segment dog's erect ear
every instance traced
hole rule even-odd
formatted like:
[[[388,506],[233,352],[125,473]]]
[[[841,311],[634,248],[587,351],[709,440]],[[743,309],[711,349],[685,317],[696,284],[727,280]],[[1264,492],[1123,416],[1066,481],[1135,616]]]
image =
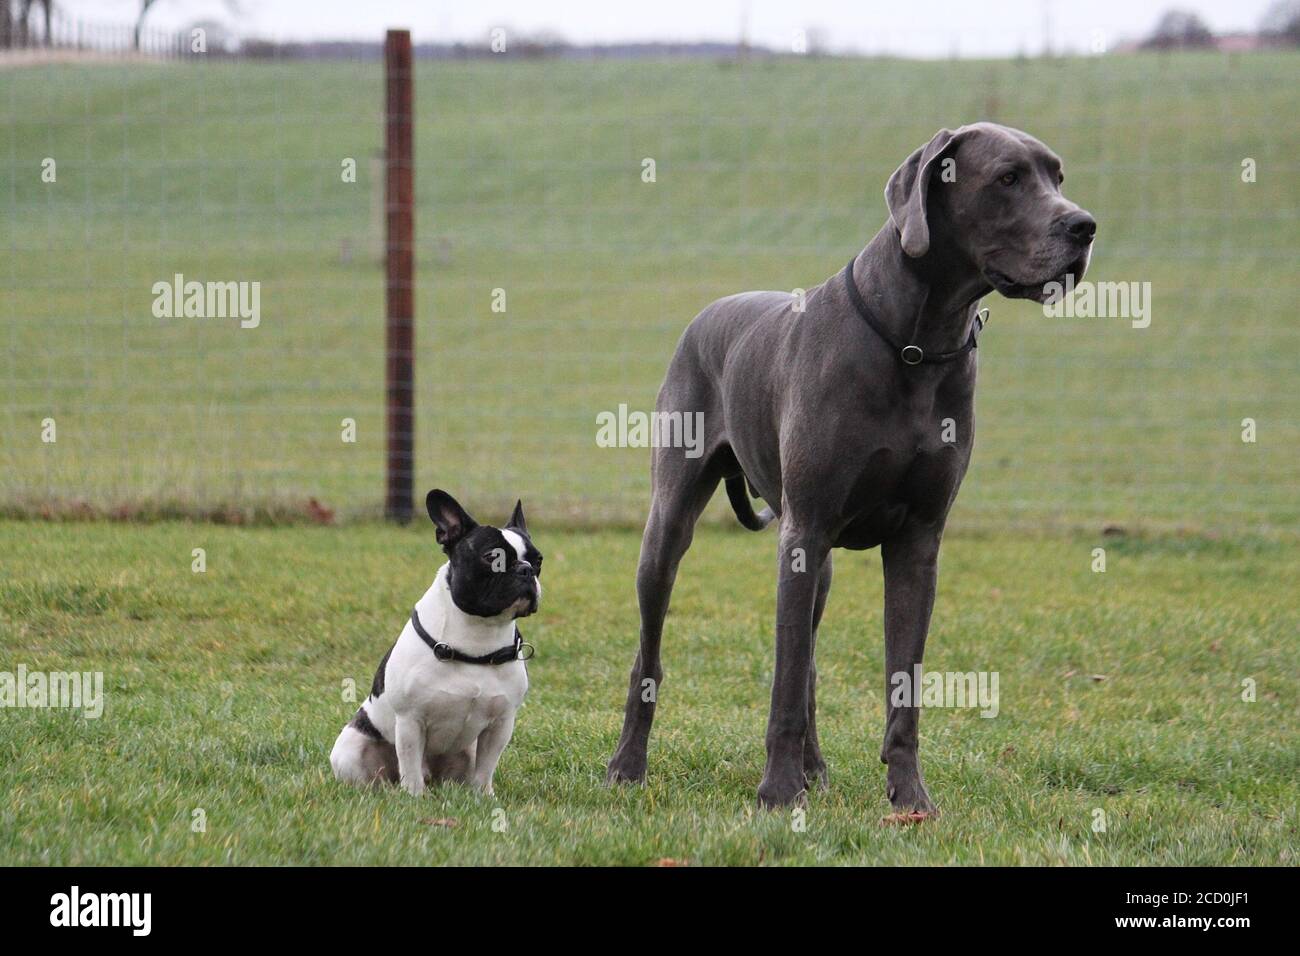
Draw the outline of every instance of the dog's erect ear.
[[[436,527],[436,540],[448,551],[471,530],[477,526],[474,520],[451,495],[440,489],[434,489],[429,492],[426,498],[426,507],[429,515]]]
[[[885,189],[885,196],[892,221],[899,232],[903,251],[910,257],[916,258],[925,255],[930,245],[930,233],[927,218],[927,203],[930,184],[941,159],[953,150],[964,135],[963,131],[954,132],[942,128],[925,146],[915,150],[890,178]]]
[[[516,529],[526,534],[528,533],[523,509],[521,500],[518,499],[507,527]]]

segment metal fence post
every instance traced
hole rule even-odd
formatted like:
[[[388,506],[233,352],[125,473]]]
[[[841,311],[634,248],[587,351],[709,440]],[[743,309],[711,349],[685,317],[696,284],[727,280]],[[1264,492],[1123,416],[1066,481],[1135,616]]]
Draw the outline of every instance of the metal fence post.
[[[411,38],[408,30],[388,30],[385,45],[386,95],[386,181],[385,196],[387,235],[386,262],[386,294],[387,482],[385,514],[388,519],[404,523],[411,519],[413,511],[414,439],[414,294],[413,284],[414,262],[413,88]]]

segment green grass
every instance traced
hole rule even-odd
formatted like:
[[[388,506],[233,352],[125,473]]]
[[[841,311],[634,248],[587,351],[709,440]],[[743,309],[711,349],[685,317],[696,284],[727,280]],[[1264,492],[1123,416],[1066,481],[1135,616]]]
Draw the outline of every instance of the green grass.
[[[994,670],[1000,674],[1000,713],[990,720],[959,710],[928,710],[921,719],[923,766],[944,815],[916,829],[885,829],[884,771],[877,758],[883,718],[879,557],[841,554],[819,648],[819,722],[833,786],[811,796],[802,833],[789,813],[755,812],[771,663],[771,537],[703,529],[683,568],[665,640],[666,675],[646,788],[605,790],[602,769],[616,737],[636,627],[631,587],[638,537],[630,532],[554,532],[535,515],[536,538],[548,556],[544,610],[523,628],[538,649],[530,693],[490,799],[450,785],[415,799],[393,789],[367,793],[333,782],[326,763],[332,740],[355,707],[341,698],[345,678],[366,689],[374,667],[436,566],[432,533],[360,523],[344,528],[227,528],[201,524],[0,523],[0,669],[101,670],[108,702],[98,721],[60,710],[0,709],[0,860],[7,864],[558,863],[647,865],[666,859],[699,864],[920,863],[1057,864],[1296,864],[1300,769],[1295,546],[1267,538],[953,535],[947,543],[926,666],[935,670]],[[1089,570],[1096,546],[1107,548],[1107,572]],[[207,573],[190,571],[195,547],[206,548]],[[1245,678],[1256,681],[1257,701],[1240,699]],[[206,833],[190,829],[196,808],[206,813]],[[1105,813],[1106,832],[1091,829],[1097,809]]]
[[[1296,53],[1241,57],[1197,54],[1015,62],[771,61],[423,62],[418,65],[418,486],[441,483],[504,507],[519,494],[573,523],[638,522],[649,493],[644,451],[596,448],[597,412],[649,406],[680,330],[712,298],[742,289],[807,287],[835,274],[886,218],[881,188],[892,169],[938,128],[985,117],[1029,129],[1066,157],[1067,191],[1101,222],[1091,279],[1153,283],[1153,325],[1139,332],[1121,320],[1049,320],[1029,305],[989,298],[994,320],[982,344],[978,451],[953,519],[961,527],[1034,526],[1293,532],[1300,528],[1294,448],[1300,436],[1296,322],[1300,127],[1294,124]],[[381,140],[379,64],[217,62],[8,70],[0,90],[1,321],[0,509],[14,515],[67,507],[154,513],[297,506],[313,495],[345,517],[374,514],[382,485],[382,283],[371,249],[371,155]],[[233,321],[154,319],[150,286],[178,271],[190,278],[262,282],[262,327],[242,332]],[[342,418],[357,419],[358,444],[339,441]],[[39,443],[43,418],[58,422],[58,444]],[[358,159],[359,182],[341,182],[342,158]],[[1239,440],[1245,417],[1258,421],[1258,444]],[[58,183],[40,181],[43,158],[57,159]],[[657,160],[657,183],[640,182],[642,158]],[[489,310],[496,287],[507,290],[507,314]],[[1244,157],[1258,163],[1258,182],[1240,181]]]
[[[367,688],[373,669],[436,566],[431,533],[353,520],[338,528],[0,521],[0,670],[102,670],[109,702],[99,721],[61,710],[0,709],[0,863],[757,863],[1296,864],[1300,731],[1295,582],[1300,563],[1297,272],[1295,53],[1237,57],[1199,54],[994,63],[836,60],[420,63],[417,70],[418,489],[443,484],[488,519],[522,495],[548,558],[546,606],[524,629],[538,647],[532,690],[490,799],[449,787],[420,799],[335,785],[325,755],[351,710],[343,682]],[[382,487],[383,288],[373,246],[371,156],[381,138],[378,64],[216,62],[23,69],[0,73],[0,514],[283,514],[314,496],[346,520],[374,515]],[[922,717],[923,761],[942,818],[910,831],[882,828],[884,772],[877,758],[883,715],[879,555],[841,555],[819,649],[819,721],[833,789],[810,796],[805,829],[754,809],[772,664],[772,539],[706,527],[683,569],[665,643],[666,676],[646,789],[603,789],[635,638],[635,531],[649,495],[646,451],[595,446],[598,412],[650,406],[676,337],[704,303],[738,289],[807,287],[835,274],[886,218],[881,188],[896,164],[938,128],[983,118],[1029,129],[1066,158],[1067,191],[1101,222],[1091,279],[1153,283],[1152,327],[1113,320],[1059,321],[997,297],[982,346],[977,451],[954,513],[927,660],[930,670],[999,672],[1000,715],[934,709]],[[192,279],[261,282],[263,324],[153,318],[151,286],[179,271]],[[357,420],[358,443],[340,442],[341,419]],[[358,160],[358,183],[340,181],[343,158]],[[207,549],[207,573],[190,572],[194,547]],[[642,158],[656,159],[657,183],[641,183]],[[57,420],[58,442],[39,441],[44,418]],[[1106,574],[1089,570],[1096,546],[1107,548]],[[1241,442],[1242,419],[1257,420],[1258,442]],[[1258,182],[1241,182],[1243,158],[1257,161]],[[57,160],[57,183],[40,181],[45,157]],[[508,312],[489,309],[496,287],[507,290]]]

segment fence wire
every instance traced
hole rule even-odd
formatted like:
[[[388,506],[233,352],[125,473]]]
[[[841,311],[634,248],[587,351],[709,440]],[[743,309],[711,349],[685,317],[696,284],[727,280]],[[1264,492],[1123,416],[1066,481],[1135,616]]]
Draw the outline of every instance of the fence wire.
[[[892,169],[940,128],[986,118],[1031,131],[1065,158],[1067,192],[1101,223],[1089,280],[1150,283],[1150,326],[1119,318],[1048,318],[1039,307],[989,296],[993,322],[981,341],[976,453],[953,516],[954,524],[1297,531],[1297,249],[1296,53],[1247,54],[1163,54],[1007,61],[906,61],[823,57],[426,59],[416,61],[416,491],[441,485],[489,516],[503,516],[517,496],[550,522],[637,524],[649,495],[649,450],[598,445],[598,415],[650,409],[678,335],[708,301],[744,289],[806,289],[836,274],[886,219],[882,188]],[[244,521],[262,514],[328,521],[380,515],[384,491],[383,115],[382,61],[190,58],[0,66],[0,217],[6,358],[0,365],[0,509],[9,514],[203,515]],[[188,314],[186,283],[203,283],[202,314]]]

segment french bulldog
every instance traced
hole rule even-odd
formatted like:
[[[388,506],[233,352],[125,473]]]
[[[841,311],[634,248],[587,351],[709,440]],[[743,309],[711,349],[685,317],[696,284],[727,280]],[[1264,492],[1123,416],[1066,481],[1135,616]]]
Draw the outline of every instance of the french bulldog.
[[[353,783],[399,782],[412,795],[421,795],[427,784],[449,780],[467,783],[491,795],[496,766],[512,735],[516,714],[528,688],[525,660],[531,656],[531,646],[524,643],[515,621],[537,611],[541,595],[542,556],[529,537],[521,501],[504,529],[478,524],[450,494],[436,488],[428,493],[425,506],[436,528],[436,538],[448,559],[414,609],[396,641],[381,660],[369,696],[337,738],[329,758],[336,779]]]

